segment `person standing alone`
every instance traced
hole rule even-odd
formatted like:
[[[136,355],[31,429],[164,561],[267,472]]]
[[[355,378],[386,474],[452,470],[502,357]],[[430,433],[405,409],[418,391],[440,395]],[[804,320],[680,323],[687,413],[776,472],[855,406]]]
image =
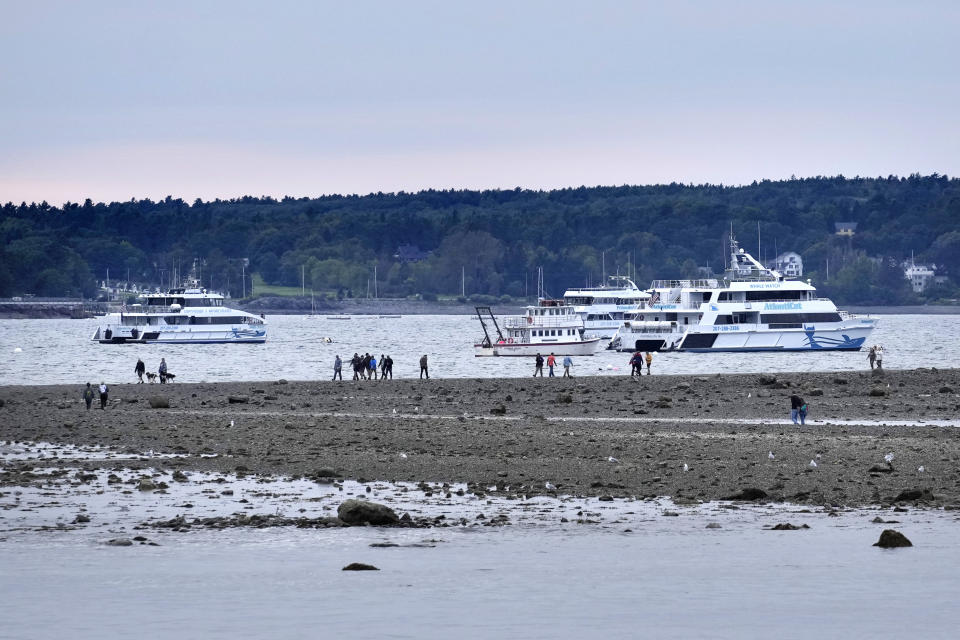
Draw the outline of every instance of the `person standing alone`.
[[[424,376],[429,380],[428,365],[428,357],[425,353],[420,360],[420,378],[423,380]]]
[[[646,352],[645,357],[646,368],[647,370],[647,375],[650,375],[651,371],[650,371],[652,363],[652,359],[653,359],[652,355],[650,352]]]
[[[139,379],[138,384],[144,383],[143,376],[145,372],[145,364],[139,357],[137,363],[135,367],[135,373]]]
[[[336,355],[334,365],[334,369],[333,380],[335,380],[339,377],[342,382],[342,361],[339,355]]]

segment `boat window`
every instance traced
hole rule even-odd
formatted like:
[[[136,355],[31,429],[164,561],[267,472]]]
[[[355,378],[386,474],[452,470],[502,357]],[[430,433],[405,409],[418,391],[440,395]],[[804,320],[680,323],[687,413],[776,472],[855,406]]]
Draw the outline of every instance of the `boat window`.
[[[806,291],[792,290],[773,290],[769,291],[746,291],[746,301],[792,300],[802,300],[806,298]]]
[[[787,313],[765,314],[761,314],[761,322],[767,324],[775,324],[790,323],[794,324],[824,322],[840,322],[841,319],[838,313],[832,312],[830,313]]]

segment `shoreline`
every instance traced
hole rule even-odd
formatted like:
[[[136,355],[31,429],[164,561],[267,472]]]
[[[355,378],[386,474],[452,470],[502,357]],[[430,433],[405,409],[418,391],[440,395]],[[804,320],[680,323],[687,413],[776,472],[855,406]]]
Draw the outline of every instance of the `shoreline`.
[[[864,371],[765,375],[743,374],[584,378],[448,379],[353,382],[280,381],[113,386],[107,411],[83,409],[79,385],[0,386],[0,440],[108,446],[120,450],[186,454],[173,460],[125,461],[126,465],[303,477],[331,476],[361,481],[464,482],[478,495],[494,484],[502,495],[557,494],[623,497],[668,497],[681,502],[726,499],[757,488],[768,501],[841,506],[890,505],[899,501],[960,508],[960,428],[952,426],[897,426],[888,422],[947,420],[953,426],[960,407],[960,370],[888,370],[881,378]],[[789,396],[795,392],[807,399],[812,423],[802,427],[789,424]],[[152,409],[148,400],[163,396],[170,408]],[[86,468],[114,466],[116,461],[84,461]],[[895,454],[891,465],[883,460],[886,453]],[[37,464],[58,466],[55,459]]]
[[[316,309],[315,315],[323,316],[330,315],[474,315],[476,303],[468,303],[398,299],[362,299],[326,303]],[[105,303],[88,304],[84,305],[76,301],[28,303],[0,303],[0,319],[84,319],[95,317],[94,311],[101,313],[108,311]],[[235,303],[236,308],[256,314],[263,313],[270,315],[309,315],[313,313],[308,298],[292,298],[270,297]],[[843,309],[854,314],[869,315],[960,315],[960,306],[933,305],[883,306],[847,306]],[[497,315],[513,315],[523,313],[523,302],[514,301],[506,303],[490,303]]]

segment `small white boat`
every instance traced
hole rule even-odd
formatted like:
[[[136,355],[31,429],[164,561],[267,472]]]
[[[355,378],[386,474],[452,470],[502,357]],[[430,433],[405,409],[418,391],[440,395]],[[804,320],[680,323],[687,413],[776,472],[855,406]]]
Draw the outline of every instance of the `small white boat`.
[[[582,319],[571,306],[565,305],[559,300],[541,300],[540,305],[526,307],[525,315],[504,317],[502,329],[489,307],[475,307],[484,333],[484,338],[475,347],[477,356],[531,356],[552,354],[556,356],[584,356],[593,355],[600,343],[601,338],[585,338]]]
[[[351,316],[347,314],[339,314],[337,315],[330,315],[326,316],[326,320],[350,320]]]

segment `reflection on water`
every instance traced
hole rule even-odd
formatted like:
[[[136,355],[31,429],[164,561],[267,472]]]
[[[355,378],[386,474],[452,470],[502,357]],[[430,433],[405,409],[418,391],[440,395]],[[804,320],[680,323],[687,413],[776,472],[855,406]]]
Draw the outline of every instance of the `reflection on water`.
[[[332,363],[336,353],[347,360],[356,352],[391,355],[396,377],[418,377],[420,355],[429,353],[431,377],[519,377],[532,374],[532,360],[521,358],[475,358],[472,345],[482,336],[478,321],[473,316],[405,316],[400,318],[356,317],[348,321],[300,316],[268,316],[270,341],[262,345],[101,345],[88,340],[97,326],[97,320],[0,320],[0,354],[5,365],[0,368],[0,384],[51,384],[106,380],[115,383],[135,381],[133,371],[137,357],[143,358],[149,370],[154,372],[163,356],[179,382],[279,379],[308,380],[332,378]],[[884,315],[868,343],[884,344],[886,368],[954,367],[954,354],[960,351],[960,315]],[[867,368],[866,352],[810,352],[764,353],[654,354],[653,374],[670,374],[850,370]],[[629,354],[603,351],[592,357],[574,357],[574,375],[627,375]],[[334,341],[328,345],[322,339],[328,337]]]

